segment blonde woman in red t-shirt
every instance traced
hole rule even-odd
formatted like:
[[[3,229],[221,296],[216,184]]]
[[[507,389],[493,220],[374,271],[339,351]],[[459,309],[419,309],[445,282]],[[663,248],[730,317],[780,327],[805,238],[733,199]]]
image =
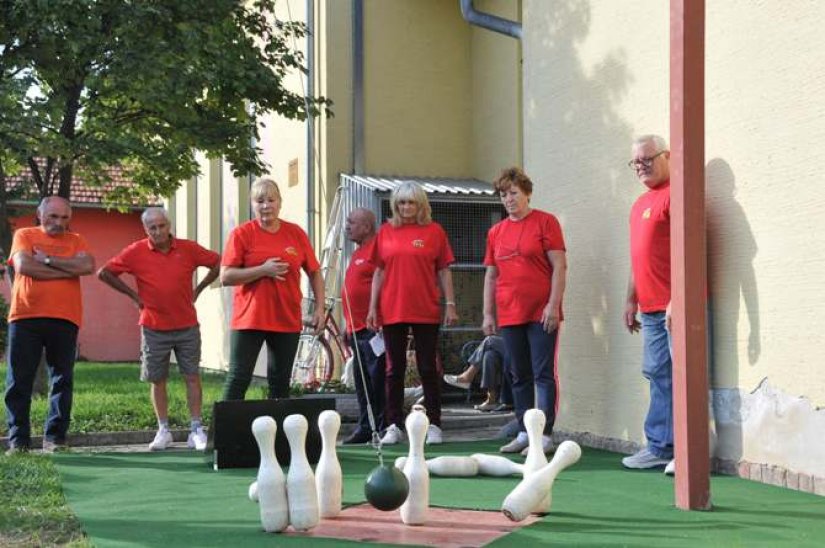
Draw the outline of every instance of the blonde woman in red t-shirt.
[[[302,269],[308,276],[316,304],[312,321],[317,333],[324,327],[324,283],[319,264],[305,232],[299,226],[279,218],[282,202],[277,183],[269,178],[260,178],[251,186],[250,197],[255,219],[238,226],[230,233],[221,262],[220,280],[224,285],[235,286],[231,321],[229,372],[224,386],[223,400],[244,399],[262,344],[266,343],[268,352],[267,368],[268,398],[288,398],[290,376],[302,325],[300,274]]]
[[[494,188],[499,194],[508,216],[489,230],[484,263],[487,267],[484,280],[483,329],[485,335],[493,335],[498,330],[503,338],[508,352],[515,410],[520,429],[517,437],[499,450],[504,453],[524,452],[528,445],[523,419],[526,410],[534,407],[543,411],[546,421],[543,437],[544,452],[552,451],[552,431],[558,404],[557,375],[557,337],[562,316],[562,301],[566,278],[566,251],[561,227],[555,215],[529,207],[534,183],[520,168],[512,167],[504,170],[494,182]]]
[[[444,325],[453,325],[458,319],[454,298],[452,279],[449,267],[454,258],[446,233],[440,225],[431,219],[431,208],[423,188],[415,182],[407,182],[396,188],[391,195],[392,218],[379,229],[371,260],[376,267],[373,279],[367,326],[374,330],[382,327],[388,359],[386,381],[386,404],[384,417],[387,428],[381,440],[384,445],[396,444],[404,440],[403,423],[403,400],[407,337],[411,329],[414,338],[417,367],[422,381],[425,405],[430,423],[426,438],[428,444],[442,443],[441,420],[441,387],[436,365],[436,354],[439,327],[442,317],[440,296],[444,298]]]

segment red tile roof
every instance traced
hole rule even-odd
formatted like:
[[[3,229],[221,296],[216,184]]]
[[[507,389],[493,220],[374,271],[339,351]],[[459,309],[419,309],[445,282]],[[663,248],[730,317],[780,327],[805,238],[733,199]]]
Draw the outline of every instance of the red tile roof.
[[[81,176],[74,174],[70,190],[70,203],[77,204],[106,206],[105,198],[111,191],[124,187],[128,188],[134,186],[133,182],[124,176],[123,171],[120,167],[108,167],[106,172],[110,181],[100,186],[86,183]],[[21,203],[33,203],[39,200],[37,189],[32,179],[31,170],[27,168],[15,176],[7,176],[6,181],[7,192],[22,187],[24,194],[20,197],[11,201]],[[162,205],[162,199],[155,197],[150,198],[134,199],[128,204],[111,203],[109,205],[116,206],[121,205],[138,208]]]

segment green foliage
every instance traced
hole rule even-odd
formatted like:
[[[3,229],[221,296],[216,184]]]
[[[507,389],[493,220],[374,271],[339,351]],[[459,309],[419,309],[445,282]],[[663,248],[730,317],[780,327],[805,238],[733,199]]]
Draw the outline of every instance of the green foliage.
[[[270,113],[301,120],[327,110],[331,103],[323,98],[305,97],[286,88],[283,83],[288,75],[305,72],[303,55],[293,46],[307,34],[304,24],[276,19],[273,1],[179,0],[145,1],[109,0],[3,0],[0,4],[0,188],[5,188],[5,175],[22,166],[32,167],[32,182],[40,196],[56,194],[66,197],[75,168],[90,185],[109,182],[109,166],[120,166],[125,176],[137,184],[135,191],[119,189],[108,200],[123,205],[146,195],[170,195],[181,182],[197,174],[195,150],[226,158],[237,176],[264,173],[267,168],[256,145],[261,117]],[[0,189],[0,210],[7,201]]]

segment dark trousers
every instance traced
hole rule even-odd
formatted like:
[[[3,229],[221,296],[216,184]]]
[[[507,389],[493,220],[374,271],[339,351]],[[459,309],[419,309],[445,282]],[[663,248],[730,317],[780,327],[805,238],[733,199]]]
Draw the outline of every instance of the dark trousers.
[[[267,343],[267,367],[268,399],[288,398],[291,374],[300,334],[257,330],[230,330],[230,357],[229,370],[223,389],[223,400],[243,400],[252,378],[255,366],[262,344]]]
[[[376,333],[366,328],[350,336],[350,344],[353,350],[353,367],[356,395],[359,406],[359,418],[356,432],[367,434],[372,432],[368,412],[368,399],[375,420],[376,430],[380,432],[384,427],[385,377],[385,354],[376,357],[369,342]],[[358,361],[360,357],[360,367]]]
[[[513,383],[512,387],[515,411],[521,431],[525,431],[523,417],[526,410],[535,407],[544,412],[546,420],[544,435],[550,435],[553,429],[557,407],[556,360],[556,348],[558,329],[548,334],[538,321],[520,325],[503,327],[500,331],[505,343],[509,357],[509,362]]]
[[[430,424],[440,426],[441,422],[441,381],[436,364],[439,324],[420,324],[398,323],[383,326],[383,331],[388,359],[386,366],[386,404],[384,418],[387,426],[394,424],[403,429],[404,425],[403,409],[404,391],[404,382],[406,370],[406,354],[408,332],[411,328],[413,334],[417,367],[421,379],[424,396],[424,403]]]
[[[30,414],[34,378],[42,353],[45,349],[50,384],[49,404],[44,433],[45,439],[59,443],[65,442],[70,422],[73,392],[73,369],[76,355],[78,326],[66,320],[50,318],[33,318],[13,321],[8,325],[8,351],[5,402],[10,444],[16,446],[29,446],[31,437]]]

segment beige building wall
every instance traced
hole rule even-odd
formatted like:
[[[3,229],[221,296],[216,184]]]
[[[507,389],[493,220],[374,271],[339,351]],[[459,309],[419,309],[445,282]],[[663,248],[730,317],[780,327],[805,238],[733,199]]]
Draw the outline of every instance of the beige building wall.
[[[366,0],[365,5],[365,171],[372,174],[465,177],[471,174],[472,141],[471,137],[472,113],[470,46],[470,26],[463,23],[458,2],[435,0],[398,1]]]
[[[820,282],[825,278],[825,222],[820,214],[825,193],[816,183],[825,127],[821,94],[825,72],[816,68],[825,53],[825,36],[821,31],[825,5],[816,2],[760,3],[756,10],[751,2],[711,0],[707,5],[707,134],[706,138],[709,278],[713,320],[712,386],[720,440],[716,455],[728,460],[777,465],[796,472],[825,477],[825,410],[825,376],[819,358],[825,314],[819,306]],[[641,339],[624,332],[621,322],[628,270],[628,210],[643,189],[626,165],[633,136],[653,132],[669,137],[669,5],[657,0],[618,3],[610,0],[559,2],[524,0],[524,150],[526,170],[543,183],[534,195],[535,205],[558,214],[565,231],[570,265],[561,348],[562,405],[558,427],[639,442],[644,440],[642,425],[648,402],[647,387],[640,373]]]

